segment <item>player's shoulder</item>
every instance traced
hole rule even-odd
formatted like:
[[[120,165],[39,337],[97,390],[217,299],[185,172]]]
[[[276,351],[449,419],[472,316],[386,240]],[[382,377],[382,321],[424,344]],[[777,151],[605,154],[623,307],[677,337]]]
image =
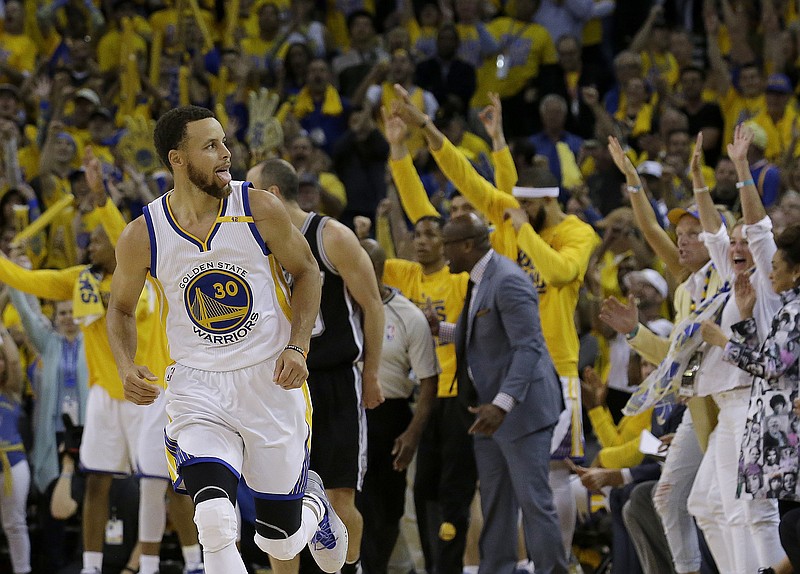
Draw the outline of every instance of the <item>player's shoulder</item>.
[[[286,211],[280,199],[272,193],[268,191],[249,187],[247,190],[242,192],[247,194],[250,207],[254,217],[258,218],[259,215],[263,216],[267,216],[276,210]]]

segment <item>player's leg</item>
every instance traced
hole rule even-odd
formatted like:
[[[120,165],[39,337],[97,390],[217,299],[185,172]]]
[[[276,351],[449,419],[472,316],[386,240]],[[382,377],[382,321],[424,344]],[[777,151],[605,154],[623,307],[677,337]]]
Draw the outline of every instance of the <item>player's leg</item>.
[[[109,494],[113,476],[130,474],[131,470],[131,460],[135,451],[129,450],[128,429],[137,428],[141,422],[141,415],[136,406],[121,400],[113,399],[101,385],[95,385],[90,389],[87,401],[84,431],[80,448],[80,463],[87,474],[83,508],[83,573],[92,574],[102,571],[102,554],[105,535],[105,529],[109,514]]]
[[[165,430],[169,474],[178,489],[185,487],[194,504],[194,518],[205,561],[205,571],[209,574],[242,574],[247,571],[236,546],[238,520],[235,511],[236,490],[241,473],[244,448],[239,426],[240,405],[235,384],[240,375],[238,371],[224,373],[201,371],[177,364],[172,367],[170,385],[166,391],[167,411],[170,421]]]
[[[203,570],[202,559],[202,550],[199,544],[197,529],[193,521],[194,508],[191,499],[175,492],[172,487],[167,486],[167,497],[168,501],[167,510],[170,521],[177,534],[185,564],[184,573],[189,574],[202,574]]]
[[[346,562],[342,572],[346,574],[357,572],[360,555],[363,519],[355,504],[355,491],[361,488],[366,467],[366,416],[362,403],[360,370],[355,366],[349,365],[341,368],[310,372],[309,381],[314,407],[313,415],[314,441],[312,448],[312,468],[320,474],[326,485],[326,493],[336,513],[342,520],[348,531],[349,545]]]
[[[246,574],[246,569],[236,546],[237,530],[237,519],[234,505],[239,478],[228,466],[221,461],[184,464],[181,468],[181,478],[195,506],[194,518],[205,561],[205,569],[208,574]]]

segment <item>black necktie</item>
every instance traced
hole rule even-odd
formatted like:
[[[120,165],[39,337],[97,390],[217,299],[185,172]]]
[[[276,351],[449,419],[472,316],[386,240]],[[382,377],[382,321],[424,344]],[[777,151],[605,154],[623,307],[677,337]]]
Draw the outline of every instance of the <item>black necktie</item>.
[[[470,278],[468,285],[465,299],[463,307],[458,323],[460,326],[459,336],[456,342],[456,357],[457,361],[456,378],[458,385],[458,396],[460,401],[466,406],[476,406],[478,401],[477,393],[468,371],[467,352],[466,354],[469,309],[474,285],[474,283]]]

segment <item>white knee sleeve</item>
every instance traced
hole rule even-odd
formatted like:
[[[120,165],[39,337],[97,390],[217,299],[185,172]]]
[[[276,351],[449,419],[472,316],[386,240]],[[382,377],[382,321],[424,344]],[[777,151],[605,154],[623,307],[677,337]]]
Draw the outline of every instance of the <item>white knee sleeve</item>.
[[[206,552],[217,552],[236,542],[237,534],[237,521],[234,506],[227,498],[215,498],[198,503],[195,509],[194,520],[198,530],[199,541]]]
[[[139,532],[139,538],[140,542],[157,543],[161,541],[166,527],[166,503],[165,499],[167,482],[163,480],[150,478],[140,478]]]
[[[293,558],[300,553],[307,542],[299,530],[289,537],[282,539],[267,539],[257,533],[254,538],[256,544],[262,551],[276,559],[285,561]]]
[[[304,504],[300,529],[293,534],[281,539],[268,539],[256,533],[254,539],[256,544],[262,551],[279,560],[290,560],[300,553],[304,547],[311,539],[316,531],[319,520],[317,516],[314,512],[308,505]],[[276,531],[280,529],[275,528]]]

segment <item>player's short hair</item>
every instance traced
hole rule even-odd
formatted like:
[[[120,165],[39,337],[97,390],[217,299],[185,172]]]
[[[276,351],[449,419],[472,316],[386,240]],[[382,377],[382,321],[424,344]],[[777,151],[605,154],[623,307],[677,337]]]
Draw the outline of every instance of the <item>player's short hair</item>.
[[[265,189],[274,186],[278,187],[283,198],[288,201],[296,201],[298,196],[299,188],[299,179],[295,168],[288,162],[279,158],[270,158],[261,163],[260,174],[261,181],[258,183]]]
[[[181,106],[170,110],[158,119],[154,131],[154,144],[158,155],[164,165],[172,172],[172,168],[168,157],[171,150],[179,148],[186,136],[186,126],[192,122],[215,117],[211,111],[202,107],[190,105],[188,106]]]

